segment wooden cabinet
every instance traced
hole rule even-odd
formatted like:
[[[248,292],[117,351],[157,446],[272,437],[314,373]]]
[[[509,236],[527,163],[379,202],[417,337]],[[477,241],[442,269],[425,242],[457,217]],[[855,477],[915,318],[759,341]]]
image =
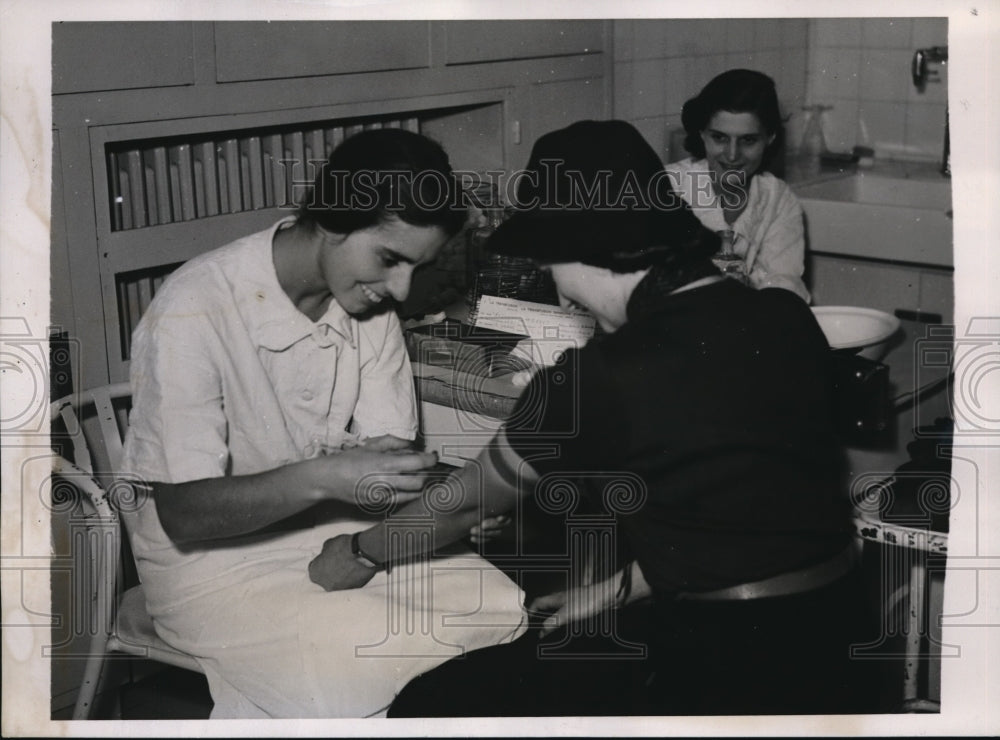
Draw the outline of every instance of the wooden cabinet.
[[[422,131],[443,143],[457,169],[483,171],[523,167],[535,138],[548,130],[582,118],[605,118],[610,114],[608,41],[611,25],[608,21],[465,21],[66,23],[53,27],[53,120],[58,150],[55,167],[53,225],[53,324],[62,325],[84,344],[76,387],[89,387],[128,379],[128,337],[158,278],[154,273],[266,225],[282,214],[277,196],[268,199],[269,164],[283,157],[324,158],[340,134],[368,126],[397,125]],[[236,163],[249,170],[227,185]],[[185,192],[186,172],[193,172],[193,185]]]

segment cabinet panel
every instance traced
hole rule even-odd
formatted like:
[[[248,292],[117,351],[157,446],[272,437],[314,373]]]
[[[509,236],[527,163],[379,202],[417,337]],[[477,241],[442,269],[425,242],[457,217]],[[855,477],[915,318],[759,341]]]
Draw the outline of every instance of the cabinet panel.
[[[936,209],[832,200],[807,196],[801,198],[811,248],[827,254],[858,255],[872,259],[898,261],[951,267],[953,263],[952,219],[946,215],[945,208]],[[849,187],[851,181],[844,180]]]
[[[425,21],[332,22],[223,22],[215,24],[215,47],[218,82],[230,82],[419,68],[429,66],[429,23]]]
[[[814,305],[849,305],[873,308],[891,313],[898,309],[916,310],[919,306],[920,272],[915,268],[897,265],[834,257],[813,254],[810,258],[811,270],[811,288]]]
[[[600,78],[591,78],[533,85],[530,91],[530,104],[531,126],[530,131],[526,133],[533,139],[529,143],[546,133],[584,119],[601,119],[606,118],[604,103],[604,80]]]
[[[892,313],[897,309],[940,315],[942,323],[953,322],[954,282],[952,270],[856,259],[818,254],[809,255],[813,305],[852,305],[874,308]]]
[[[452,166],[457,171],[470,171],[483,172],[504,168],[504,150],[503,105],[501,101],[492,104],[471,106],[443,111],[439,114],[428,114],[421,119],[421,132],[437,141],[445,148]],[[496,93],[506,98],[508,92]]]
[[[954,277],[951,271],[921,270],[920,283],[920,310],[927,313],[938,314],[942,317],[942,323],[949,324],[953,322],[954,290]]]
[[[193,24],[181,22],[62,22],[53,24],[52,66],[53,71],[52,90],[53,94],[186,85],[194,84],[194,59]]]
[[[600,52],[604,46],[602,21],[574,20],[515,20],[511,21],[456,21],[447,23],[447,41],[446,64],[456,64]]]

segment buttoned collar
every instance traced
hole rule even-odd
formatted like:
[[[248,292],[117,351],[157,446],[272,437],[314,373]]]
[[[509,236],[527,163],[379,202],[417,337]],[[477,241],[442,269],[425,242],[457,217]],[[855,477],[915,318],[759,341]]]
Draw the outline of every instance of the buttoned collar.
[[[731,226],[726,222],[718,194],[714,196],[709,204],[704,202],[707,192],[705,188],[706,182],[699,179],[699,173],[705,173],[703,177],[709,177],[710,169],[706,158],[701,160],[688,159],[671,166],[683,175],[676,184],[683,197],[699,215],[704,224],[713,231],[732,230],[737,234],[748,238],[754,232],[761,217],[758,202],[763,196],[759,180],[769,173],[757,172],[750,180],[749,192],[746,208]]]
[[[298,310],[279,283],[273,262],[273,238],[278,229],[294,222],[296,217],[288,217],[273,225],[248,255],[234,281],[233,290],[250,335],[259,346],[274,351],[282,351],[310,336],[321,347],[328,347],[346,340],[352,348],[356,347],[357,322],[332,297],[325,313],[315,322]]]

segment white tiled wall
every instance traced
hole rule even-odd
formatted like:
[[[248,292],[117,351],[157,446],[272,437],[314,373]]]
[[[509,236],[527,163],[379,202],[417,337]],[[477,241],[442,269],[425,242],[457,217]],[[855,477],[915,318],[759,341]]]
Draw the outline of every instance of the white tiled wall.
[[[806,101],[806,80],[809,28],[807,19],[634,19],[614,21],[614,116],[633,122],[665,160],[686,157],[686,151],[670,151],[670,132],[681,128],[680,114],[683,103],[698,92],[711,78],[730,68],[742,67],[760,70],[775,79],[784,114],[793,114],[789,124],[789,141],[797,141],[801,108]]]
[[[614,21],[614,116],[633,122],[665,160],[687,156],[683,150],[671,151],[671,131],[679,130],[681,105],[714,76],[733,67],[757,69],[774,78],[787,122],[789,148],[794,149],[801,141],[806,117],[802,107],[810,102],[834,106],[824,114],[824,131],[830,150],[849,151],[858,143],[875,147],[878,157],[935,160],[941,158],[947,98],[947,65],[940,66],[940,82],[929,82],[923,94],[917,91],[910,77],[910,65],[915,49],[947,45],[947,18],[727,19],[634,19]]]
[[[878,157],[938,160],[942,153],[947,100],[947,65],[932,66],[940,72],[940,81],[930,81],[922,94],[913,85],[910,71],[912,58],[916,49],[947,45],[947,18],[875,18],[827,19],[809,20],[809,43],[808,98],[810,102],[834,105],[833,109],[825,114],[824,128],[828,145],[832,150],[849,151],[856,143],[873,146]]]

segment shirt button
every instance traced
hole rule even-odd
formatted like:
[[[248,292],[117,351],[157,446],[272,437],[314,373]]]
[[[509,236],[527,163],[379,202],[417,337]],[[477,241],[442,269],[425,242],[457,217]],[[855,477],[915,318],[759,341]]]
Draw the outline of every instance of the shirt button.
[[[305,447],[303,451],[304,455],[308,460],[324,454],[326,447],[322,439],[314,436],[310,440]]]
[[[308,390],[304,390],[301,394],[301,398],[306,401],[310,401],[313,400],[314,396],[312,392]]]

